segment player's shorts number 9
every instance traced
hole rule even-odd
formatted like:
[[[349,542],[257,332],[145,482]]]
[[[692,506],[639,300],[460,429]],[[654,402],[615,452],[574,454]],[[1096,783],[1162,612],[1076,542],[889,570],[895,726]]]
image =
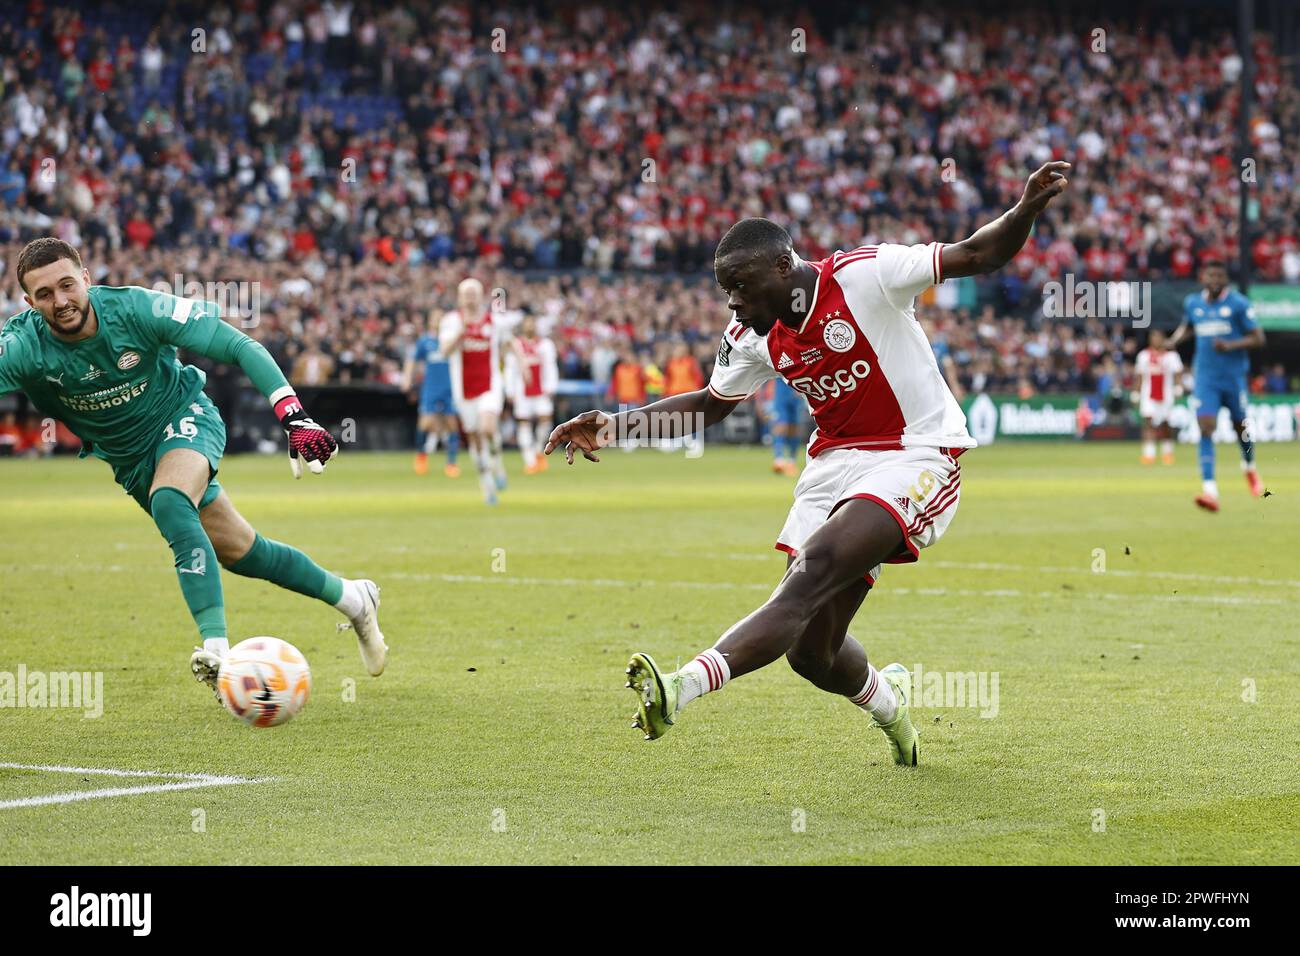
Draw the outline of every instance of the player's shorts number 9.
[[[924,500],[934,488],[937,480],[932,472],[926,470],[921,472],[917,481],[909,488],[909,495],[916,504],[922,504]]]
[[[859,359],[847,369],[841,368],[830,374],[816,378],[806,376],[791,380],[790,384],[815,402],[823,402],[830,398],[837,398],[843,393],[855,390],[859,380],[866,379],[872,369],[867,361]]]

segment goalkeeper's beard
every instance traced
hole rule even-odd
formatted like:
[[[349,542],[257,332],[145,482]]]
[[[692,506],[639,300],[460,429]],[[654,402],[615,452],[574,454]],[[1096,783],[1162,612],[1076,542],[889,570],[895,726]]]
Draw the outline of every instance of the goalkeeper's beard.
[[[61,336],[68,337],[74,337],[81,333],[88,321],[90,305],[88,300],[84,305],[78,306],[74,304],[52,313],[49,323],[54,332]]]

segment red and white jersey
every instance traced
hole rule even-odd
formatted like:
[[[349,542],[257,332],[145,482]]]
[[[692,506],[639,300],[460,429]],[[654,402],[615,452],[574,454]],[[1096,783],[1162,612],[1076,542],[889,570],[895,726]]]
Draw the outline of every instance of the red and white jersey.
[[[501,381],[497,326],[491,310],[485,310],[477,320],[465,323],[458,309],[444,314],[439,327],[440,346],[448,356],[454,398],[463,401],[471,400],[489,392],[501,393]],[[449,345],[464,329],[458,350],[450,351]]]
[[[811,307],[798,331],[779,322],[762,338],[733,319],[725,330],[709,388],[716,397],[732,401],[744,400],[767,381],[780,374],[807,399],[816,424],[807,452],[812,458],[825,449],[843,447],[882,450],[917,447],[970,448],[976,444],[967,431],[965,417],[944,380],[927,339],[914,315],[914,295],[941,281],[941,243],[907,246],[892,244],[865,246],[812,263],[818,274]]]
[[[553,395],[558,381],[558,365],[555,345],[549,338],[543,337],[528,339],[518,337],[513,340],[515,347],[507,354],[507,383],[511,396],[515,398],[534,398]]]
[[[1138,353],[1136,360],[1136,371],[1140,380],[1139,392],[1141,401],[1154,404],[1171,404],[1174,400],[1177,381],[1184,369],[1183,362],[1176,351],[1147,348]]]

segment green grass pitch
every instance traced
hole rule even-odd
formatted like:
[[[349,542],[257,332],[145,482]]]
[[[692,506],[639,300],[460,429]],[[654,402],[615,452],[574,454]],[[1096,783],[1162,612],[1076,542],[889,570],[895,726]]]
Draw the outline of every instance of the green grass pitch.
[[[512,455],[512,485],[495,511],[479,504],[473,477],[414,476],[407,455],[344,454],[324,475],[293,482],[282,458],[230,458],[220,476],[238,506],[264,534],[296,544],[340,574],[373,576],[383,587],[383,622],[392,650],[386,675],[370,680],[334,610],[259,582],[224,576],[232,641],[264,632],[295,642],[313,663],[314,695],[301,717],[281,728],[254,731],[229,718],[187,673],[193,634],[162,540],[100,462],[0,462],[0,671],[103,671],[105,713],[95,720],[69,709],[0,709],[0,762],[273,779],[0,810],[0,863],[94,864],[441,863],[1300,863],[1297,751],[1300,445],[1260,445],[1261,470],[1273,495],[1250,499],[1230,448],[1219,448],[1223,512],[1199,513],[1194,451],[1181,447],[1177,466],[1140,468],[1134,445],[997,445],[965,456],[961,507],[946,537],[916,565],[888,568],[852,628],[875,662],[998,678],[997,716],[948,700],[916,709],[924,765],[913,771],[889,764],[885,742],[856,708],[801,681],[782,661],[692,705],[665,739],[646,744],[630,726],[634,703],[621,674],[630,651],[646,649],[663,662],[685,661],[766,598],[784,566],[772,543],[788,507],[792,481],[771,475],[765,451],[710,446],[698,461],[645,449],[524,479]],[[173,781],[0,768],[0,801]]]

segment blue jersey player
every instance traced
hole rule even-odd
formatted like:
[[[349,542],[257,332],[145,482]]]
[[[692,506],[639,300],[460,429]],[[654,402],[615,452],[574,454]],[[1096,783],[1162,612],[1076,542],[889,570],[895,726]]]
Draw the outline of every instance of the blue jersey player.
[[[779,474],[794,475],[799,472],[794,460],[799,446],[803,443],[808,411],[807,401],[781,377],[775,383],[771,407],[773,426],[773,448],[774,452],[773,471]]]
[[[1182,322],[1169,341],[1171,349],[1194,334],[1196,342],[1193,368],[1195,381],[1194,400],[1200,433],[1199,457],[1203,482],[1202,493],[1194,499],[1198,506],[1212,512],[1219,511],[1219,498],[1215,475],[1215,452],[1212,438],[1220,407],[1227,408],[1240,445],[1243,471],[1252,495],[1259,497],[1264,489],[1254,463],[1254,448],[1246,422],[1249,361],[1247,350],[1263,347],[1265,335],[1255,320],[1253,308],[1245,295],[1229,289],[1227,268],[1222,262],[1210,261],[1204,264],[1201,274],[1203,291],[1186,296]]]
[[[456,462],[460,430],[453,404],[451,375],[449,363],[439,344],[437,317],[431,316],[429,330],[417,340],[408,357],[403,375],[403,391],[412,390],[417,368],[421,370],[418,429],[418,450],[414,463],[414,471],[420,475],[428,474],[428,456],[436,451],[440,437],[445,440],[448,460],[443,473],[449,477],[459,477],[460,471]]]

